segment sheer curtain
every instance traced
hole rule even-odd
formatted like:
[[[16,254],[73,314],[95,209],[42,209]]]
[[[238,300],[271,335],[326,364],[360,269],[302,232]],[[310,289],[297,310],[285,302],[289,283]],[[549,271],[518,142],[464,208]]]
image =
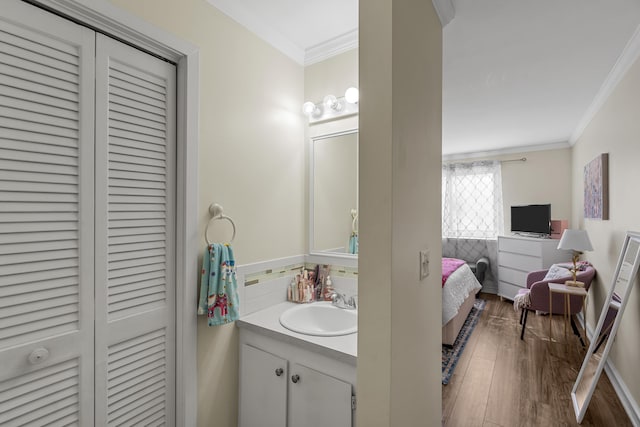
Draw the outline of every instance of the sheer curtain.
[[[444,164],[442,170],[442,214],[443,256],[463,259],[470,262],[475,262],[481,257],[487,257],[490,262],[490,268],[484,282],[484,291],[497,293],[497,236],[502,233],[504,228],[501,175],[501,165],[499,161],[479,161],[477,162]]]

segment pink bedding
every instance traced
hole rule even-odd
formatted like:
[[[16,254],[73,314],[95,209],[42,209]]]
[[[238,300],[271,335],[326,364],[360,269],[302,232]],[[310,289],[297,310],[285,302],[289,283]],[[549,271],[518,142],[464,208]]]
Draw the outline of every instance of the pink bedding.
[[[452,258],[448,258],[442,257],[442,287],[444,287],[445,283],[452,273],[465,263],[465,261],[458,259]]]

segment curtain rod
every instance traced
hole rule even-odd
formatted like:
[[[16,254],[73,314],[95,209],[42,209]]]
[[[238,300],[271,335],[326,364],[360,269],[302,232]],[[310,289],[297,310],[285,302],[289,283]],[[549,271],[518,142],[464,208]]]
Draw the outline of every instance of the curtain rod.
[[[527,160],[526,156],[521,158],[513,159],[503,160],[499,161],[502,163],[511,162],[526,162]]]

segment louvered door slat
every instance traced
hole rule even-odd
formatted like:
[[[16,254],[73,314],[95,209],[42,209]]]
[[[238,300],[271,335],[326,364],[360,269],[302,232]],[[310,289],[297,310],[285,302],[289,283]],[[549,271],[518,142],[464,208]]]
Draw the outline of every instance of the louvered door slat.
[[[154,79],[153,76],[147,76],[143,79],[138,77],[138,72],[134,69],[130,69],[126,64],[120,63],[118,67],[110,69],[110,77],[116,79],[133,84],[162,94],[166,94],[165,82],[161,79]]]
[[[12,126],[14,127],[3,129],[3,138],[19,141],[31,142],[74,148],[77,146],[77,139],[52,134],[32,132],[28,126],[26,130],[21,130],[16,126]],[[0,91],[2,90],[2,86],[0,84]]]
[[[47,123],[57,127],[77,130],[78,123],[77,122],[78,118],[71,118],[69,119],[27,110],[15,108],[15,106],[11,107],[0,106],[0,117],[23,120],[29,122],[36,123],[46,121]]]
[[[11,76],[20,74],[20,79],[29,82],[35,83],[72,93],[78,93],[78,81],[67,81],[39,72],[35,72],[30,69],[23,69],[15,67],[5,63],[0,63],[0,75]]]
[[[153,279],[144,281],[140,281],[126,284],[118,286],[114,286],[110,287],[109,291],[109,295],[113,295],[116,296],[123,293],[128,294],[134,291],[141,289],[152,287],[163,286],[167,286],[163,277]]]
[[[158,114],[141,110],[141,109],[132,108],[126,105],[118,104],[112,101],[108,104],[112,115],[118,115],[121,117],[136,118],[143,119],[149,122],[157,123],[157,125],[164,125],[164,114]]]
[[[107,38],[98,37],[97,78],[97,98],[103,101],[97,107],[97,115],[107,120],[97,122],[97,155],[96,172],[98,193],[104,196],[96,198],[96,209],[107,214],[96,219],[97,286],[99,293],[96,297],[101,310],[96,315],[96,355],[105,354],[107,358],[97,365],[105,369],[96,374],[97,390],[96,411],[105,417],[108,425],[139,425],[152,416],[160,422],[173,422],[174,354],[173,340],[175,316],[174,238],[175,158],[175,67],[129,48],[122,48]]]
[[[2,149],[2,158],[10,158],[18,160],[24,160],[25,153],[30,156],[42,154],[56,156],[48,158],[54,164],[78,165],[76,148],[63,147],[56,145],[43,144],[38,142],[34,142],[8,139],[0,137],[0,149]],[[18,156],[16,157],[9,157],[11,156]]]
[[[20,77],[3,75],[5,74],[0,74],[0,84],[6,86],[16,89],[45,95],[52,98],[76,103],[80,101],[77,92],[61,89],[43,84]]]
[[[13,286],[36,282],[39,281],[67,277],[78,277],[78,268],[59,268],[61,269],[23,273],[19,275],[9,276],[0,276],[0,287],[9,286]]]
[[[21,99],[13,98],[2,95],[0,95],[0,106],[9,107],[14,109],[37,114],[43,114],[49,117],[70,120],[78,120],[79,116],[78,112],[33,102],[25,99]]]
[[[35,291],[56,289],[71,286],[76,286],[78,285],[76,277],[64,277],[60,278],[52,279],[45,282],[28,283],[19,285],[0,287],[0,297],[7,297],[19,294],[29,294]]]
[[[5,318],[0,318],[0,329],[12,327],[32,322],[47,321],[48,319],[59,318],[69,315],[67,318],[78,318],[75,314],[78,308],[67,304],[67,306],[58,307],[47,310],[47,313],[37,312],[29,313],[25,313],[18,315]]]
[[[54,194],[48,193],[28,192],[22,193],[6,191],[0,191],[0,202],[9,202],[13,201],[18,202],[65,202],[78,203],[78,194]]]
[[[163,121],[165,116],[165,111],[163,107],[158,107],[141,102],[136,99],[128,98],[120,96],[113,92],[110,97],[110,105],[122,106],[138,110],[142,112],[157,115],[163,117]],[[119,108],[118,111],[123,112]]]
[[[12,166],[18,170],[25,170],[17,168],[30,166],[32,171],[43,171],[43,168],[52,168],[44,171],[52,173],[59,173],[76,175],[78,162],[75,153],[71,156],[66,156],[59,153],[61,147],[51,147],[51,151],[58,151],[55,153],[47,153],[47,147],[43,144],[33,144],[30,148],[29,143],[21,142],[17,142],[13,144],[4,144],[0,141],[0,150],[0,154],[3,163],[8,170]]]
[[[57,425],[66,422],[93,425],[93,404],[86,405],[88,399],[93,400],[93,250],[94,214],[93,210],[94,104],[95,47],[94,32],[20,1],[3,0],[0,24],[0,426]],[[28,356],[36,348],[46,348],[50,355],[37,365],[27,364]]]
[[[0,256],[5,255],[14,255],[22,253],[32,253],[40,251],[44,252],[49,251],[73,249],[77,249],[77,241],[71,240],[56,240],[48,242],[44,241],[35,243],[24,243],[6,244],[0,246]]]
[[[154,271],[150,273],[145,273],[127,276],[116,279],[111,280],[111,284],[110,288],[118,289],[119,286],[127,285],[141,282],[149,280],[153,280],[165,277],[165,272],[161,270],[162,271]]]

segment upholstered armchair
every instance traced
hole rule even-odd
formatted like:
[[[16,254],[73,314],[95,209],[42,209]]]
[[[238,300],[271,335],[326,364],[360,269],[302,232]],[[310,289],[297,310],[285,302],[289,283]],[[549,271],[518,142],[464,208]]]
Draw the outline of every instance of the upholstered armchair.
[[[549,283],[563,283],[567,280],[572,279],[572,273],[568,268],[566,277],[556,278],[548,280],[544,280],[548,270],[543,270],[531,272],[527,275],[526,283],[527,288],[520,291],[518,295],[529,294],[527,299],[529,303],[526,307],[523,304],[520,322],[522,326],[521,339],[523,339],[526,327],[528,311],[533,310],[549,313]],[[583,298],[579,296],[570,296],[570,311],[571,324],[573,331],[580,339],[584,346],[584,344],[574,320],[573,315],[582,311],[583,305]],[[585,269],[577,272],[577,280],[583,282],[587,292],[597,271],[592,266],[587,265]],[[552,297],[552,306],[553,314],[565,314],[564,294],[554,293]]]

